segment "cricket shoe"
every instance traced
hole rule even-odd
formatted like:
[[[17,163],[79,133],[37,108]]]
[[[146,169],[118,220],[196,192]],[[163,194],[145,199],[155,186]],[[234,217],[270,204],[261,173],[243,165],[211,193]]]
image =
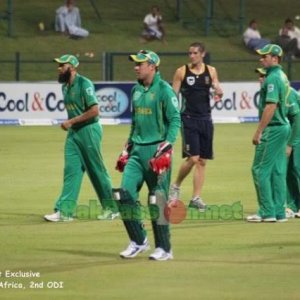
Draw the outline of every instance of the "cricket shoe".
[[[191,208],[195,208],[199,210],[200,211],[205,211],[206,207],[206,205],[200,197],[196,197],[194,198],[190,201],[189,206]]]
[[[256,215],[249,215],[249,217],[248,215],[246,219],[247,221],[248,222],[257,223],[262,222],[262,218],[260,216]]]
[[[179,198],[180,196],[180,187],[179,187],[174,184],[173,183],[170,187],[169,194],[169,201],[177,200],[181,199]]]
[[[155,249],[155,250],[149,257],[150,260],[163,261],[169,260],[173,259],[173,255],[171,249],[170,252],[167,252],[163,249],[159,247]]]
[[[132,241],[130,243],[126,249],[124,251],[120,252],[120,256],[123,258],[133,258],[137,256],[138,254],[146,251],[150,249],[150,246],[147,239],[145,239],[144,243],[141,245],[137,245],[136,242]]]
[[[265,222],[268,223],[272,223],[277,221],[276,218],[271,217],[269,218],[262,218],[261,216],[257,215],[249,215],[251,216],[247,216],[246,220],[248,221],[246,222],[257,223]]]
[[[118,212],[114,212],[108,209],[104,210],[103,210],[101,214],[97,216],[97,219],[100,220],[113,220],[119,217],[120,215],[120,213]]]
[[[295,218],[295,214],[290,208],[286,208],[285,212],[286,214],[286,218]]]
[[[300,218],[300,209],[298,212],[294,213],[295,217],[296,218]]]
[[[279,223],[283,223],[288,221],[288,219],[286,218],[280,218],[282,219],[277,219],[278,224]]]
[[[53,222],[68,222],[73,221],[73,218],[72,217],[68,217],[64,216],[59,212],[61,211],[58,211],[52,214],[46,215],[45,214],[44,218],[46,221]]]

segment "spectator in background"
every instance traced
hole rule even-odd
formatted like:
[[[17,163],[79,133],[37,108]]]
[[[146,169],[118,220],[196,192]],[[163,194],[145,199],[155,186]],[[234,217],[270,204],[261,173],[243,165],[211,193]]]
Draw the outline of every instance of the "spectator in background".
[[[79,10],[74,4],[74,0],[66,0],[66,1],[65,5],[60,7],[56,10],[55,23],[55,30],[59,32],[61,32],[68,35],[72,38],[83,38],[88,36],[89,32],[85,29],[81,28],[81,19]]]
[[[249,26],[248,27],[243,34],[243,39],[246,47],[254,51],[261,48],[270,43],[270,42],[268,39],[262,38],[260,33],[258,29],[257,21],[254,19],[249,22]]]
[[[286,54],[288,56],[292,58],[299,57],[300,57],[300,29],[294,25],[293,21],[289,18],[285,20],[283,27],[279,30],[279,34],[276,41],[278,45],[280,45]]]
[[[158,6],[152,6],[151,11],[150,13],[146,15],[143,22],[144,24],[144,29],[142,33],[141,42],[145,43],[145,42],[158,39],[164,43],[166,42],[165,37],[165,31],[164,27],[162,23],[162,17],[160,13],[160,10]]]

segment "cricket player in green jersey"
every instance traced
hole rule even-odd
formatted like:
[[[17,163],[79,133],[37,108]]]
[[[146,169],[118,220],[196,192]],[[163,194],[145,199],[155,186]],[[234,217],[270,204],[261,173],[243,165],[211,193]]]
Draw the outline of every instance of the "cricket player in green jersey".
[[[287,179],[287,193],[286,214],[286,218],[300,217],[299,209],[300,207],[300,140],[300,94],[293,87],[289,87],[287,100],[288,106],[288,111],[287,116],[290,122],[291,126],[291,134],[288,140],[286,153],[288,158]],[[259,80],[261,84],[265,81],[266,71],[264,68],[257,68],[256,71],[259,75]],[[275,165],[276,170],[277,165]],[[279,169],[280,172],[280,166]]]
[[[150,209],[151,218],[155,244],[155,250],[148,258],[152,260],[168,260],[173,258],[170,240],[169,222],[164,213],[165,208],[167,204],[171,173],[172,146],[176,139],[180,126],[180,117],[177,97],[173,89],[166,81],[162,80],[158,68],[161,60],[157,54],[149,50],[142,50],[128,58],[135,63],[134,68],[138,82],[133,88],[131,93],[132,107],[132,123],[127,145],[117,163],[117,170],[124,171],[122,179],[121,187],[116,194],[115,198],[119,200],[119,209],[130,240],[129,246],[119,254],[123,258],[132,258],[149,249],[149,245],[143,223],[141,219],[141,208],[139,204],[139,192],[145,182],[149,193],[149,207],[157,209]]]
[[[289,87],[287,100],[288,106],[288,111],[287,116],[290,122],[291,126],[291,134],[288,140],[286,152],[288,158],[287,175],[286,179],[287,185],[286,215],[286,218],[300,218],[300,153],[300,94],[293,87]],[[256,71],[259,75],[259,80],[261,84],[264,82],[266,75],[266,70],[263,68],[257,68]]]
[[[259,124],[251,142],[255,145],[255,155],[252,167],[252,173],[259,207],[258,213],[247,217],[247,221],[252,222],[283,222],[287,220],[285,213],[286,191],[286,149],[288,140],[290,133],[290,125],[287,117],[288,107],[287,100],[289,88],[289,82],[280,65],[281,59],[283,53],[282,48],[275,44],[269,44],[256,52],[260,55],[260,61],[262,65],[266,70],[266,77],[260,89],[259,114]]]
[[[98,104],[93,83],[87,78],[81,75],[76,71],[80,61],[74,56],[67,54],[53,60],[58,63],[58,69],[59,75],[58,80],[62,85],[62,90],[64,99],[64,103],[68,114],[68,119],[61,124],[61,128],[67,132],[64,154],[65,161],[64,174],[64,180],[62,192],[55,204],[54,213],[44,216],[45,220],[54,222],[71,220],[76,206],[84,173],[86,170],[103,208],[103,213],[97,218],[104,219],[113,219],[118,215],[117,208],[112,196],[112,186],[111,179],[104,164],[100,146],[102,138],[102,128],[99,122],[99,111]]]
[[[286,215],[289,219],[295,217],[300,218],[300,94],[294,88],[290,87],[290,91],[288,101],[290,107],[289,109],[288,118],[291,124],[292,130],[291,136],[288,141],[287,152],[288,158],[289,156],[287,171],[287,192]]]

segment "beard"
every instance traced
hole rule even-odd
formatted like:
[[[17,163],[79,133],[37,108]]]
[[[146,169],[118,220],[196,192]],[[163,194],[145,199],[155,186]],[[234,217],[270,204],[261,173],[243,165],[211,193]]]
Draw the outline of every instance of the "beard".
[[[60,73],[58,77],[58,82],[61,83],[68,83],[70,79],[71,75],[71,71],[70,68],[68,69],[63,73]]]

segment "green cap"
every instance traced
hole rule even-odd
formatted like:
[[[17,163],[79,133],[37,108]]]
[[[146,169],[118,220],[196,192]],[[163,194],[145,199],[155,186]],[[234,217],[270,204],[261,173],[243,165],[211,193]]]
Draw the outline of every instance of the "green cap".
[[[59,58],[55,58],[54,61],[60,64],[64,64],[68,63],[75,67],[75,68],[78,67],[79,63],[78,59],[74,55],[66,54],[64,55]]]
[[[283,51],[281,47],[275,44],[268,44],[262,48],[255,51],[260,55],[261,55],[272,54],[270,55],[281,57],[283,55]]]
[[[140,63],[143,62],[149,62],[150,64],[154,64],[155,66],[159,66],[160,62],[160,59],[158,55],[154,52],[150,50],[141,50],[136,54],[129,55],[129,60]]]
[[[258,72],[260,76],[266,76],[266,70],[263,68],[256,68],[255,71],[257,74]]]

